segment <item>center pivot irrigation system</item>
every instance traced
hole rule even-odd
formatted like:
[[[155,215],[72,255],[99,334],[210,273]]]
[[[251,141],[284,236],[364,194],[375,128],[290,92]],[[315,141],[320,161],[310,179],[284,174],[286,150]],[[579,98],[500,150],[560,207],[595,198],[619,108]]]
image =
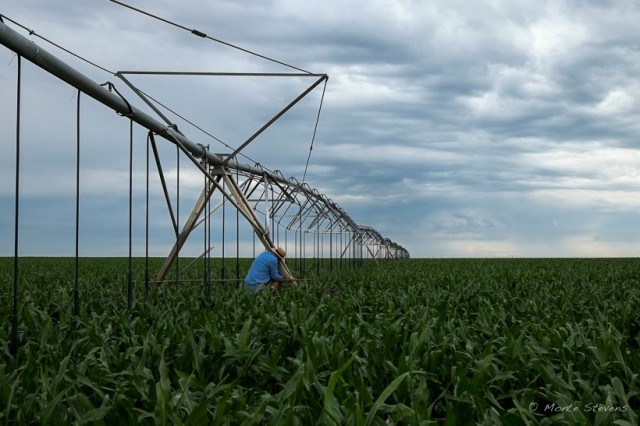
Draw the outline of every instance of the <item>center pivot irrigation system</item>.
[[[17,54],[18,62],[18,115],[16,142],[16,226],[15,257],[18,258],[19,202],[19,161],[20,59],[24,58],[78,90],[78,110],[80,94],[87,95],[126,118],[148,130],[147,147],[147,192],[148,188],[149,145],[151,147],[176,238],[171,250],[154,277],[146,277],[146,281],[156,285],[168,280],[172,265],[177,266],[181,249],[196,228],[204,228],[205,240],[203,252],[198,259],[209,259],[215,246],[211,242],[211,219],[216,211],[226,204],[231,204],[237,213],[243,217],[253,233],[255,251],[256,237],[265,249],[279,245],[285,247],[289,259],[328,259],[337,261],[393,259],[410,257],[408,251],[370,227],[359,225],[335,202],[306,183],[293,177],[285,178],[280,171],[270,171],[257,163],[253,165],[240,162],[241,151],[310,92],[328,80],[326,74],[315,74],[293,67],[298,73],[259,74],[251,73],[180,73],[185,75],[268,76],[292,76],[309,78],[314,81],[310,86],[245,141],[227,153],[212,153],[207,145],[193,141],[162,113],[154,99],[135,87],[126,77],[133,74],[164,75],[172,73],[120,71],[113,73],[156,114],[157,119],[144,112],[122,96],[112,83],[99,84],[30,40],[7,26],[8,21],[26,29],[6,16],[0,16],[0,43]],[[185,157],[203,176],[203,188],[191,211],[182,225],[172,203],[156,144],[156,135],[176,146],[178,158]],[[293,280],[293,273],[284,265],[283,275]],[[180,271],[176,266],[174,280],[179,281]],[[207,37],[202,32],[191,30],[196,36]],[[76,216],[76,259],[78,253]],[[224,258],[224,250],[215,254]]]

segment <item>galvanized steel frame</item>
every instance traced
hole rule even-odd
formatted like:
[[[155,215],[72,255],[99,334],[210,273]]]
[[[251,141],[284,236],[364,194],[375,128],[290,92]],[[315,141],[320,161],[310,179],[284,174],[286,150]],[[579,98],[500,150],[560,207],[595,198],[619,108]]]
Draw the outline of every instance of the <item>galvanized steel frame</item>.
[[[148,115],[117,94],[97,83],[10,28],[0,20],[0,43],[24,58],[122,115],[177,146],[206,177],[209,188],[202,191],[179,235],[175,245],[155,281],[159,283],[164,279],[169,266],[178,255],[181,246],[193,230],[213,211],[203,212],[208,200],[216,189],[241,213],[254,229],[255,234],[266,248],[274,246],[273,228],[283,229],[285,233],[294,232],[296,240],[300,237],[300,247],[294,250],[294,256],[305,257],[303,244],[305,234],[313,234],[319,241],[323,234],[340,235],[340,241],[346,235],[348,240],[340,254],[339,259],[347,257],[350,246],[355,257],[364,247],[372,259],[409,257],[408,251],[370,227],[359,225],[334,201],[294,177],[286,178],[278,171],[269,171],[259,165],[253,166],[236,161],[236,154],[304,95],[326,79],[327,75],[312,75],[320,77],[313,85],[228,156],[211,153],[203,144],[194,142],[185,136],[160,113],[156,110],[163,120],[164,124]],[[144,96],[119,72],[119,77],[145,100]],[[319,251],[314,243],[313,257],[321,257]],[[331,253],[339,247],[330,242]],[[264,223],[258,218],[264,212]],[[220,181],[225,181],[225,191]],[[174,219],[174,226],[177,232],[177,224]],[[291,278],[291,273],[287,271],[287,276]]]

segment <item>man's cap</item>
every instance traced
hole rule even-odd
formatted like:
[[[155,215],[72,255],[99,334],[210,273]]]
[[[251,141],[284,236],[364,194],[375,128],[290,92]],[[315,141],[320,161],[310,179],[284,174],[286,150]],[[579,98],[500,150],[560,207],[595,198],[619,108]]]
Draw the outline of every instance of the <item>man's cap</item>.
[[[275,247],[277,248],[273,248],[272,251],[273,252],[279,257],[284,259],[286,256],[286,251],[281,247]]]

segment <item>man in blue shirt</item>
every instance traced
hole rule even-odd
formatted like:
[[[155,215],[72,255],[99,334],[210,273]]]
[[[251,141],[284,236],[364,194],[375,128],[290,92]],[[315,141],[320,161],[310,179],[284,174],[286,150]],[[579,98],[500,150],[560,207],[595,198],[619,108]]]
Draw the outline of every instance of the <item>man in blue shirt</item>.
[[[244,280],[246,289],[253,292],[260,291],[266,285],[274,283],[276,289],[280,288],[284,279],[279,269],[279,261],[283,261],[286,256],[285,251],[281,246],[262,253],[255,258]]]

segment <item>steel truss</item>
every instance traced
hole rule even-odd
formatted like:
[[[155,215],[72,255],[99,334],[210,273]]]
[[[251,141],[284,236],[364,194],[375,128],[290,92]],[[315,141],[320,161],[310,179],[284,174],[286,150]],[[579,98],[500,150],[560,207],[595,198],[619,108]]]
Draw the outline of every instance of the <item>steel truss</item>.
[[[293,177],[285,178],[280,171],[270,171],[258,165],[251,165],[238,162],[237,154],[305,95],[327,79],[327,75],[303,74],[317,79],[311,86],[233,152],[226,154],[215,154],[202,144],[193,141],[183,134],[140,92],[123,76],[134,72],[122,72],[116,74],[157,113],[161,120],[149,116],[109,87],[103,87],[8,27],[0,19],[0,43],[34,64],[148,130],[176,235],[176,241],[154,281],[158,285],[165,280],[172,265],[177,261],[180,251],[193,231],[201,225],[207,226],[212,214],[226,203],[230,203],[252,228],[255,236],[265,248],[286,244],[290,258],[325,258],[327,249],[331,259],[361,258],[382,259],[409,258],[408,251],[370,227],[359,225],[334,201]],[[154,134],[177,146],[204,177],[203,189],[182,227],[175,220],[156,147]],[[283,273],[288,279],[294,279],[291,272],[285,265]],[[212,247],[206,246],[201,257],[209,255]],[[213,196],[220,196],[218,202],[212,204]],[[289,239],[290,234],[294,235],[292,243]]]

